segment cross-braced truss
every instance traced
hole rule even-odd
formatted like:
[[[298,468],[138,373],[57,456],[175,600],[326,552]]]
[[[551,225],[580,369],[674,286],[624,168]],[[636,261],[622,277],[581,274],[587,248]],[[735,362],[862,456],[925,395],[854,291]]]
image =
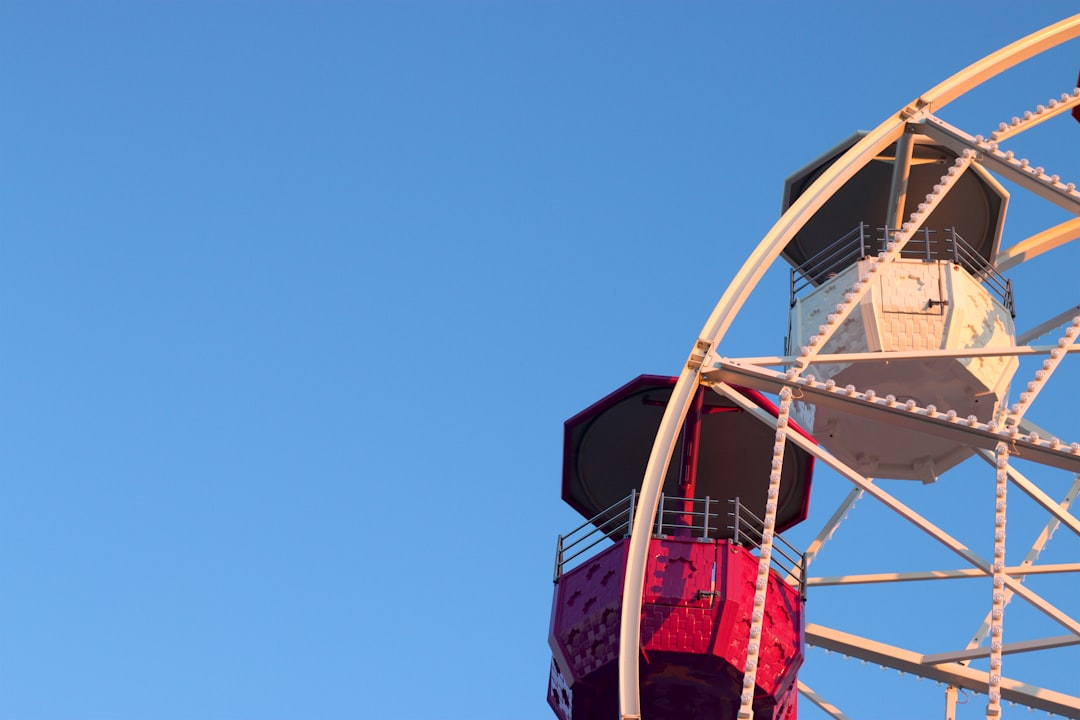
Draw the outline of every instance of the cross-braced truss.
[[[987,135],[971,135],[937,116],[943,106],[1003,71],[1046,50],[1080,36],[1080,14],[1028,36],[961,71],[904,108],[861,139],[823,173],[792,204],[747,261],[717,305],[695,345],[669,401],[646,472],[629,550],[620,641],[620,705],[622,719],[640,718],[637,675],[640,602],[646,546],[662,481],[693,392],[700,383],[711,387],[775,429],[776,437],[760,555],[762,573],[767,575],[785,443],[794,442],[851,483],[852,489],[806,549],[806,565],[813,562],[861,497],[868,496],[958,558],[958,567],[806,578],[808,589],[888,583],[939,583],[973,577],[990,578],[985,616],[972,623],[972,638],[961,648],[929,654],[811,623],[804,629],[807,644],[946,684],[946,718],[954,717],[958,689],[987,696],[986,717],[999,717],[1005,701],[1080,720],[1080,697],[1006,675],[1009,656],[1080,645],[1080,606],[1063,608],[1025,584],[1027,577],[1080,572],[1080,561],[1038,565],[1036,560],[1060,525],[1080,537],[1080,521],[1068,511],[1080,489],[1080,439],[1053,436],[1026,420],[1027,412],[1077,347],[1080,336],[1080,304],[1042,319],[1010,346],[917,351],[825,353],[823,349],[867,295],[881,272],[897,261],[966,172],[999,177],[1076,217],[1057,223],[996,253],[996,269],[1002,272],[1080,238],[1080,178],[1067,178],[1018,156],[1007,146],[1015,137],[1080,106],[1080,88],[1074,88],[1001,124]],[[897,227],[887,230],[882,249],[859,264],[857,273],[819,329],[797,352],[784,356],[731,358],[720,344],[733,319],[768,268],[815,212],[863,167],[895,143],[896,166],[888,213]],[[991,555],[983,557],[870,478],[789,427],[790,406],[795,401],[907,432],[948,439],[988,462],[994,482],[981,485],[994,508]],[[1043,359],[1031,376],[1014,378],[1019,397],[988,419],[878,393],[873,389],[817,380],[811,371],[822,364],[989,357]],[[904,184],[896,181],[911,161],[911,138],[923,138],[953,152],[956,159],[908,218],[902,218]],[[1047,512],[1047,522],[1020,561],[1005,561],[1009,487],[1016,488]],[[1047,618],[1062,631],[1049,637],[1007,640],[1006,608],[1015,597]],[[1013,466],[1017,456],[1075,479],[1059,501]],[[739,718],[751,719],[761,617],[752,617]],[[779,417],[771,417],[734,389],[733,384],[779,395]],[[800,682],[801,694],[832,718],[845,718],[839,709]],[[755,605],[762,606],[768,582],[760,581]],[[1052,344],[1032,344],[1049,334],[1058,335]],[[971,662],[985,662],[988,670],[973,669]]]
[[[861,493],[870,495],[922,532],[967,561],[970,568],[830,577],[807,577],[807,588],[878,583],[910,582],[992,576],[1004,578],[1002,595],[963,650],[927,655],[811,623],[805,629],[806,643],[973,692],[989,692],[992,673],[975,670],[962,664],[978,658],[1041,650],[1080,644],[1080,622],[1021,584],[1026,575],[1079,572],[1080,563],[1037,566],[1033,563],[1059,525],[1064,524],[1080,536],[1080,522],[1067,511],[1080,490],[1080,475],[1076,475],[1071,487],[1061,502],[1054,502],[1015,469],[1007,468],[1006,475],[1022,490],[1038,500],[1052,515],[1020,564],[1014,567],[1000,566],[981,557],[874,483],[790,428],[785,433],[788,441],[795,442],[854,484],[856,491],[847,497],[819,533],[818,539],[830,538]],[[1008,644],[1001,643],[1002,608],[1016,593],[1071,632],[1065,635]],[[1080,718],[1080,698],[998,675],[992,682],[1000,694],[997,698],[1066,717]],[[776,420],[726,383],[720,382],[713,387],[763,422],[775,426]],[[833,717],[840,718],[844,715],[807,689],[803,694]],[[979,647],[986,636],[998,625],[998,646]],[[995,466],[998,460],[990,453],[985,454]],[[815,556],[823,543],[815,541]],[[807,567],[814,557],[807,555]]]

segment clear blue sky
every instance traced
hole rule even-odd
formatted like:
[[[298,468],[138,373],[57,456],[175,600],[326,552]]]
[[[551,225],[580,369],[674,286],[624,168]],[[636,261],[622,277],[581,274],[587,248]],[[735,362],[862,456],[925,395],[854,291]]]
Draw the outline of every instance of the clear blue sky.
[[[15,720],[445,718],[546,720],[546,641],[555,537],[579,521],[559,500],[562,421],[640,372],[676,374],[705,318],[740,264],[778,216],[783,178],[854,131],[871,127],[944,77],[1015,38],[1076,11],[1075,2],[964,2],[921,7],[895,3],[423,2],[2,2],[0,14],[0,718]],[[913,616],[929,638],[892,634],[927,652],[963,646],[985,609],[987,588],[956,584],[934,588],[930,601],[868,600],[857,612],[827,593],[810,600],[811,621],[847,618],[889,634],[898,615]],[[854,718],[891,718],[940,712],[942,689],[850,663],[810,650],[804,677]],[[1076,45],[955,110],[959,125],[979,133],[1071,87],[1079,64]],[[1076,248],[1017,275],[1021,328],[1074,302]],[[777,354],[787,327],[782,271],[738,320],[725,355]],[[948,518],[976,511],[982,540],[993,509],[986,470],[973,479],[898,490]],[[873,551],[892,520],[871,509],[840,533],[858,541],[820,559],[872,571],[896,568]],[[1065,178],[1080,174],[1080,127],[1060,122],[1037,160]],[[1076,652],[1060,651],[1060,662],[1027,670],[1029,678],[1076,690]],[[847,488],[823,475],[803,536],[812,534]],[[909,569],[960,566],[940,550],[901,544]],[[1031,419],[1069,424],[1067,383]],[[1057,216],[1016,206],[1014,242]],[[1032,615],[1029,636],[1061,633]],[[1075,559],[1077,543],[1062,532],[1060,556]],[[979,716],[986,699],[974,697],[962,718]]]

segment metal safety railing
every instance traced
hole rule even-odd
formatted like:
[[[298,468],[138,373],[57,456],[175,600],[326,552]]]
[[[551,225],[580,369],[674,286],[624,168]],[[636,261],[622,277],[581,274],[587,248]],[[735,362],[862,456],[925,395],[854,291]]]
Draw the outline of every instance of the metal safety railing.
[[[800,595],[805,601],[806,595],[806,563],[805,554],[800,552],[780,535],[774,532],[770,563],[777,572],[799,588]],[[729,527],[732,531],[731,540],[735,544],[760,550],[764,529],[764,521],[743,505],[738,497],[728,501],[733,506],[727,515],[733,521]]]
[[[790,296],[793,307],[798,294],[809,287],[815,287],[870,254],[873,241],[869,234],[871,229],[868,224],[860,222],[858,226],[799,265],[791,270]]]
[[[975,251],[956,231],[955,227],[945,228],[941,241],[935,237],[937,231],[924,227],[912,237],[900,252],[900,257],[907,259],[920,259],[926,262],[947,261],[963,269],[985,286],[1000,299],[1002,305],[1015,317],[1014,299],[1011,281],[1003,277],[988,260]],[[809,288],[816,287],[849,267],[856,262],[884,250],[889,240],[895,236],[897,229],[885,227],[875,228],[881,235],[871,238],[871,226],[861,222],[855,228],[790,271],[790,306],[794,306],[801,294]]]
[[[956,231],[954,227],[949,227],[948,232],[947,242],[951,247],[953,262],[962,267],[970,274],[984,284],[1001,299],[1003,306],[1009,311],[1011,316],[1015,318],[1015,309],[1013,292],[1011,281],[1000,274],[990,262],[973,250]]]
[[[725,501],[709,497],[699,498],[672,497],[661,494],[653,530],[653,537],[687,537],[709,542],[719,539],[729,539],[737,544],[752,550],[760,549],[764,523],[737,498],[727,501],[733,508],[725,511]],[[637,507],[638,493],[632,490],[630,495],[607,508],[564,535],[558,536],[554,576],[555,583],[566,572],[615,542],[629,536]],[[805,563],[803,555],[779,535],[775,533],[771,562],[778,573],[798,584],[801,594],[805,594]]]
[[[629,536],[637,503],[637,491],[633,490],[628,496],[602,511],[558,539],[554,579],[557,581],[562,574],[585,559],[595,548],[608,546],[615,541]],[[678,535],[706,540],[721,537],[725,531],[722,516],[721,501],[709,497],[701,498],[687,498],[666,496],[661,494],[653,530],[654,536]]]
[[[630,495],[614,504],[564,535],[558,536],[554,578],[555,583],[568,568],[579,563],[585,555],[599,546],[608,547],[614,540],[629,537],[636,506],[636,491],[632,491]]]

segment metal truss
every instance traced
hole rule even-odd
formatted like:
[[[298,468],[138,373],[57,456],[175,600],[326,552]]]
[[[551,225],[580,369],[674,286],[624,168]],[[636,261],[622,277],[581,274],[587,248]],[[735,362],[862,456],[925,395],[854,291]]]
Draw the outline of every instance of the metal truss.
[[[1015,347],[909,353],[823,354],[821,350],[867,292],[877,272],[896,258],[960,177],[968,170],[999,175],[1074,215],[1080,216],[1080,193],[1076,186],[1001,147],[1006,140],[1080,105],[1080,88],[1001,125],[987,137],[970,135],[935,116],[945,105],[1010,67],[1080,35],[1079,14],[1027,36],[969,66],[923,94],[860,139],[796,198],[746,261],[709,316],[672,391],[647,464],[629,544],[620,630],[619,703],[621,720],[641,720],[638,680],[641,603],[649,537],[664,480],[690,401],[700,384],[709,385],[776,430],[768,503],[775,504],[785,443],[796,443],[854,486],[807,550],[807,563],[817,556],[859,498],[868,495],[957,556],[968,566],[957,569],[811,579],[810,587],[875,582],[909,582],[984,576],[994,583],[991,611],[966,648],[930,656],[817,625],[806,626],[806,643],[947,684],[946,717],[954,713],[957,687],[988,695],[987,718],[996,718],[1003,700],[1080,720],[1080,698],[1032,686],[1001,674],[1001,656],[1080,643],[1080,622],[1023,584],[1029,575],[1080,571],[1080,563],[1037,566],[1034,561],[1058,524],[1080,535],[1080,522],[1068,510],[1080,484],[1058,503],[1009,464],[1014,454],[1044,465],[1080,475],[1080,444],[1045,436],[1023,415],[1080,336],[1080,305],[1021,334]],[[719,355],[718,348],[731,323],[764,274],[802,227],[850,178],[895,142],[897,149],[888,215],[897,228],[880,254],[867,260],[860,276],[806,347],[793,356],[735,360]],[[907,505],[788,426],[788,409],[792,399],[945,439],[970,448],[994,466],[995,528],[993,558],[982,557]],[[872,390],[818,381],[805,372],[813,362],[992,356],[1047,356],[1015,405],[988,422],[944,409],[879,396]],[[956,161],[907,221],[901,218],[912,135],[924,135],[957,153]],[[1021,564],[1005,565],[1006,489],[1012,484],[1048,511],[1052,518]],[[1015,595],[1063,627],[1066,635],[1007,643],[1002,640],[1003,609]],[[1080,217],[1048,228],[998,253],[1002,270],[1080,238]],[[751,720],[758,618],[752,618],[739,718]],[[779,418],[774,418],[732,388],[732,383],[780,395]],[[801,682],[799,691],[832,718],[846,717]],[[1058,345],[1034,346],[1027,344],[1071,320]],[[965,663],[977,658],[989,658],[989,672],[972,669]],[[769,545],[765,542],[760,557],[767,573]],[[763,598],[768,583],[758,583],[756,601]]]
[[[1080,572],[1080,563],[1037,566],[1033,563],[1059,524],[1068,519],[1070,529],[1076,530],[1077,521],[1067,509],[1080,491],[1080,475],[1076,478],[1064,500],[1057,504],[1014,469],[1008,468],[1009,479],[1029,493],[1036,492],[1042,496],[1044,506],[1053,515],[1020,566],[1000,569],[1009,598],[1002,598],[1003,605],[1013,594],[1018,595],[1069,631],[1066,635],[999,645],[995,648],[978,647],[991,625],[988,618],[966,649],[953,652],[925,655],[818,625],[806,625],[806,643],[917,676],[976,692],[986,692],[991,682],[991,674],[970,668],[963,664],[973,659],[1050,649],[1080,644],[1080,622],[1021,584],[1024,577],[1036,574]],[[964,546],[945,531],[906,506],[883,489],[790,428],[785,428],[787,437],[853,483],[860,494],[870,495],[921,531],[969,562],[971,568],[905,573],[885,573],[827,578],[808,578],[807,587],[985,577],[996,575],[994,566]],[[995,684],[1001,699],[1071,718],[1080,718],[1080,698],[1004,677],[998,677]],[[776,419],[726,383],[720,382],[713,388],[762,422],[775,427]],[[819,534],[818,539],[830,537],[858,497],[850,493]]]

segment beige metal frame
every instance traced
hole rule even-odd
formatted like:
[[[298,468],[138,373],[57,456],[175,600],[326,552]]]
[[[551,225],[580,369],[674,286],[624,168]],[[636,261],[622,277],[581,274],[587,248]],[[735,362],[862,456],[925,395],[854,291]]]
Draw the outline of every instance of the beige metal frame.
[[[639,657],[640,620],[649,535],[655,516],[664,477],[692,396],[700,383],[712,384],[734,397],[719,378],[706,379],[701,368],[716,358],[716,350],[734,318],[763,275],[802,226],[847,180],[894,142],[898,141],[910,123],[930,128],[935,138],[963,148],[967,159],[977,163],[989,158],[996,171],[1004,172],[1038,194],[1075,213],[1080,213],[1079,195],[1055,179],[1014,164],[999,153],[995,143],[969,137],[937,121],[931,114],[990,78],[1046,50],[1080,36],[1080,14],[1024,37],[957,73],[901,109],[855,144],[795,201],[754,250],[712,311],[680,374],[666,408],[646,469],[629,546],[620,631],[619,674],[620,717],[624,720],[640,720]],[[963,666],[937,665],[925,670],[921,657],[899,649],[883,651],[876,644],[852,643],[836,633],[822,633],[822,642],[855,653],[873,647],[875,656],[916,669],[904,671],[930,676],[931,672],[953,686],[984,690],[993,679]],[[985,575],[995,571],[992,566],[848,467],[837,467],[858,489],[878,499],[959,554]],[[1080,701],[1044,691],[1030,697],[1016,681],[1001,679],[1002,697],[1071,717],[1080,718]],[[1006,251],[1006,259],[1015,264],[1077,237],[1080,229],[1071,221],[1025,241]],[[1005,586],[1079,636],[1080,624],[1020,584],[1015,577],[1000,571]],[[1071,468],[1071,453],[1044,446],[1027,434],[1030,445]],[[812,446],[814,453],[827,462],[828,455],[788,430],[786,440]],[[968,437],[989,440],[984,429],[966,428]],[[915,423],[936,423],[937,419],[926,415],[912,415]],[[880,404],[866,404],[870,412],[887,413],[889,409]],[[902,191],[902,177],[894,186],[894,192]],[[986,447],[985,443],[968,439],[971,444]],[[816,637],[807,629],[808,642]]]

